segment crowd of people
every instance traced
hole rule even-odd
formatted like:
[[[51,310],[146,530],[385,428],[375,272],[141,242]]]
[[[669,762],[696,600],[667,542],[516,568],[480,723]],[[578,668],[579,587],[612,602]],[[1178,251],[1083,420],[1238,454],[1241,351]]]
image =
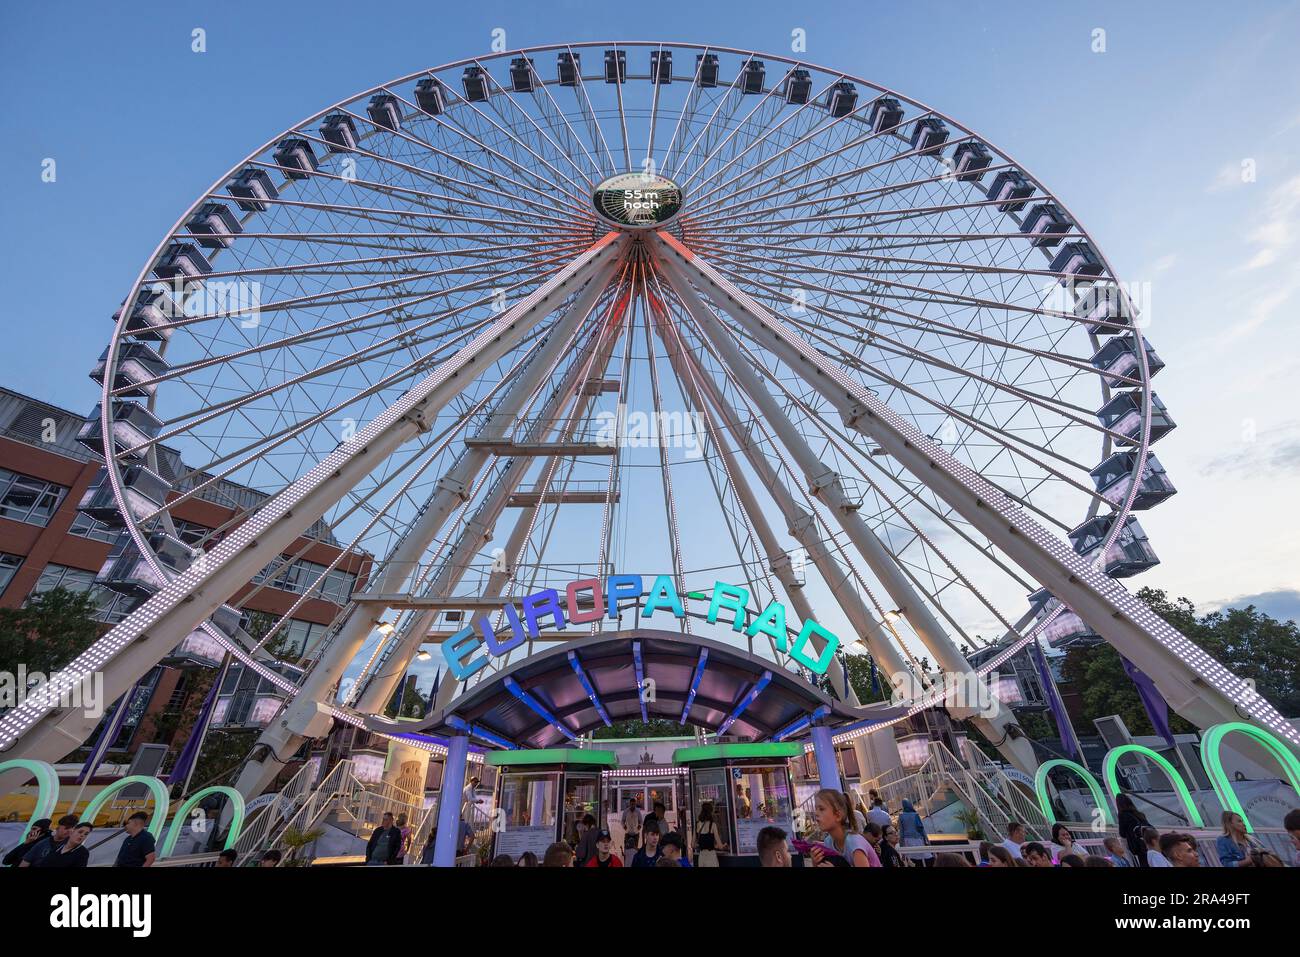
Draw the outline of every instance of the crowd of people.
[[[865,805],[851,794],[825,788],[815,794],[809,835],[792,835],[779,826],[766,826],[757,833],[756,850],[760,867],[812,866],[899,867],[1201,867],[1202,851],[1195,836],[1181,831],[1162,831],[1152,826],[1127,794],[1118,796],[1118,833],[1086,848],[1063,822],[1051,825],[1050,840],[1031,840],[1024,823],[1011,821],[1001,842],[981,841],[973,854],[954,853],[932,844],[920,815],[908,801],[901,802],[898,812],[892,814],[873,790]],[[643,817],[635,806],[625,810],[621,819],[626,837],[622,855],[616,851],[611,834],[589,813],[580,821],[578,839],[550,844],[540,861],[531,852],[516,860],[502,853],[489,866],[596,867],[686,867],[717,866],[719,856],[729,850],[718,827],[716,808],[705,803],[694,826],[694,864],[684,835],[670,826],[661,803]],[[1283,867],[1288,865],[1249,834],[1241,815],[1228,811],[1222,815],[1222,834],[1214,843],[1215,858],[1225,867]],[[1295,850],[1295,865],[1300,867],[1300,808],[1287,814],[1284,824]]]
[[[771,824],[758,831],[755,845],[761,867],[807,866],[898,867],[1200,867],[1203,853],[1193,834],[1155,829],[1127,794],[1116,797],[1118,835],[1106,836],[1099,847],[1084,848],[1063,822],[1052,824],[1049,841],[1030,840],[1024,823],[1011,821],[1001,842],[980,841],[975,860],[931,845],[923,820],[906,799],[894,815],[873,790],[866,804],[843,792],[826,788],[815,793],[810,833],[801,837]],[[589,812],[578,823],[576,840],[551,843],[540,860],[530,851],[518,857],[499,854],[489,866],[617,868],[628,867],[715,867],[730,850],[718,821],[719,812],[711,802],[704,802],[693,825],[693,842],[671,824],[663,804],[657,801],[647,815],[633,803],[620,815],[625,839],[620,854],[611,835]],[[34,821],[22,842],[3,856],[4,867],[74,868],[88,866],[91,851],[86,842],[95,825],[69,814],[52,823],[50,819]],[[1221,867],[1288,867],[1278,854],[1264,847],[1249,832],[1241,815],[1225,810],[1213,852]],[[364,858],[367,866],[401,864],[411,851],[412,831],[404,817],[386,813],[369,837]],[[131,868],[151,867],[157,859],[156,840],[148,828],[148,815],[141,810],[128,816],[113,866]],[[1284,824],[1294,847],[1293,866],[1300,866],[1300,808],[1286,814]],[[281,852],[272,848],[259,857],[258,867],[276,867],[284,863]],[[471,848],[474,833],[461,815],[459,851]],[[218,855],[217,867],[235,867],[238,854],[229,848]],[[421,863],[431,864],[436,831],[421,854]]]

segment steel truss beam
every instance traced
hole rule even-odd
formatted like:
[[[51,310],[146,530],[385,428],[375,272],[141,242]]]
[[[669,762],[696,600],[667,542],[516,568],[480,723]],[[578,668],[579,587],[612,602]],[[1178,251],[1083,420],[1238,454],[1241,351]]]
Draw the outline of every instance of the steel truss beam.
[[[427,589],[430,596],[447,596],[459,584],[482,545],[490,540],[497,520],[533,463],[526,457],[515,457],[461,531],[450,555]],[[390,649],[357,702],[357,709],[366,713],[378,712],[387,703],[430,629],[436,612],[429,610],[410,618],[396,645]],[[607,361],[614,337],[611,328],[597,332],[591,354],[575,361],[534,422],[527,438],[527,444],[540,444],[559,422],[559,417],[571,397],[581,392],[580,385],[602,361]],[[566,431],[571,432],[592,400],[590,396],[579,395]],[[443,683],[454,687],[459,683],[448,676]],[[506,552],[512,562],[515,552]]]
[[[681,259],[661,255],[657,258],[679,298],[686,303],[696,301],[691,313],[736,381],[804,473],[814,495],[824,503],[923,644],[946,673],[963,676],[972,673],[973,669],[877,536],[848,501],[838,475],[818,457],[739,350],[711,308],[703,307],[689,281],[693,277]],[[1008,711],[992,717],[980,716],[975,708],[954,703],[949,709],[957,718],[969,718],[1006,758],[1028,774],[1038,766],[1029,741],[1008,736],[1007,728],[1016,723]],[[906,674],[891,672],[890,678],[896,685]],[[692,255],[676,242],[670,249]],[[709,269],[692,258],[689,263],[699,269]],[[699,273],[707,282],[708,274]]]
[[[20,757],[55,762],[88,739],[100,719],[79,708],[60,707],[60,699],[79,681],[96,671],[103,673],[105,700],[115,700],[252,577],[275,558],[360,481],[402,445],[431,428],[438,413],[478,371],[503,357],[532,331],[537,321],[579,290],[590,288],[598,296],[627,246],[627,239],[611,232],[515,306],[505,312],[471,341],[362,429],[280,493],[67,666],[61,677],[0,718],[0,746]],[[315,692],[338,678],[319,667],[308,679]],[[312,704],[324,695],[311,695]]]
[[[1177,713],[1201,727],[1248,718],[1300,749],[1300,733],[1244,680],[1236,676],[1124,589],[1035,522],[1024,509],[923,434],[849,375],[666,232],[658,232],[649,241],[662,269],[682,282],[690,282],[837,408],[847,425],[872,440],[958,512],[1027,573],[1084,619],[1093,629],[1149,675]]]

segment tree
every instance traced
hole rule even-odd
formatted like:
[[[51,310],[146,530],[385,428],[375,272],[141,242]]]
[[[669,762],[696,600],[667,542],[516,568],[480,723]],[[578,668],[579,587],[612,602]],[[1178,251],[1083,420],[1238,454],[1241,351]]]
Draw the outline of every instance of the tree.
[[[653,718],[646,722],[635,719],[613,722],[610,726],[597,729],[592,736],[597,739],[669,737],[682,736],[683,728],[677,721],[661,718]]]
[[[28,673],[37,672],[48,674],[65,666],[93,642],[101,631],[101,625],[94,617],[98,612],[98,604],[94,596],[87,592],[75,592],[60,586],[32,596],[22,608],[0,610],[0,669],[16,675],[20,665],[25,667]]]
[[[1250,606],[1197,616],[1194,604],[1187,598],[1170,599],[1162,589],[1142,588],[1136,594],[1140,600],[1235,674],[1254,681],[1257,690],[1286,716],[1300,715],[1300,630],[1294,621],[1280,622]],[[1110,714],[1119,714],[1134,734],[1154,734],[1135,688],[1125,672],[1119,654],[1108,644],[1103,644],[1070,650],[1062,667],[1063,682],[1078,690],[1086,721]],[[1189,723],[1171,713],[1170,727],[1176,734],[1194,730]]]
[[[862,704],[890,699],[891,690],[889,676],[878,670],[877,677],[878,692],[873,690],[871,678],[871,657],[860,654],[846,654],[843,659],[849,683]]]

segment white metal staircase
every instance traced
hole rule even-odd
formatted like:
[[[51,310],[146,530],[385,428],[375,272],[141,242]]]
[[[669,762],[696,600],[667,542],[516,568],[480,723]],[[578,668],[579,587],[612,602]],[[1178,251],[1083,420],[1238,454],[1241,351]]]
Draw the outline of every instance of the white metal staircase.
[[[1050,825],[1035,801],[1003,772],[999,766],[968,742],[963,761],[954,755],[941,741],[930,741],[929,756],[923,765],[912,771],[896,768],[856,786],[865,805],[868,791],[875,790],[887,807],[895,810],[907,799],[922,817],[929,817],[947,803],[944,799],[950,795],[978,813],[981,830],[990,841],[1005,839],[1007,825],[1014,820],[1023,823],[1031,839],[1044,840],[1050,836]]]
[[[422,796],[385,783],[368,784],[356,778],[354,764],[349,758],[337,763],[314,789],[308,791],[310,764],[299,771],[279,795],[241,834],[233,846],[238,855],[237,865],[242,865],[255,855],[284,846],[284,836],[291,831],[307,832],[325,822],[344,829],[361,838],[379,825],[385,813],[406,814],[409,820],[422,820],[425,815]]]

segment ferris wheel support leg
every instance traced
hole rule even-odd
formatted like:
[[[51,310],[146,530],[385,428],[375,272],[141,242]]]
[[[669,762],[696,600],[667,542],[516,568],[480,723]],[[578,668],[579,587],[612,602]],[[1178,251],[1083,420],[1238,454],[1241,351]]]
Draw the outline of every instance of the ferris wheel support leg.
[[[732,433],[741,438],[738,444],[763,485],[769,492],[786,520],[789,533],[807,552],[858,636],[866,642],[869,650],[895,687],[901,690],[908,686],[903,679],[909,672],[904,659],[857,593],[850,578],[835,558],[830,547],[818,532],[814,516],[797,504],[793,494],[762,452],[757,442],[710,376],[700,380],[714,407]],[[702,328],[706,317],[704,307],[693,294],[685,295],[690,287],[675,288],[682,303]]]
[[[1028,515],[1024,508],[927,437],[838,366],[670,236],[658,232],[656,255],[670,268],[681,271],[839,410],[846,424],[872,440],[974,526],[1017,565],[1078,614],[1094,630],[1149,675],[1174,710],[1202,728],[1225,721],[1252,720],[1300,751],[1300,733],[1245,681],[1230,672],[1112,579],[1095,569]]]
[[[535,462],[516,456],[461,531],[453,550],[428,589],[431,595],[449,596],[465,575],[478,551],[491,539],[494,527],[509,499]],[[407,619],[411,622],[357,700],[356,709],[367,714],[378,713],[392,697],[412,658],[417,652],[435,618],[431,611]],[[580,356],[567,370],[559,386],[547,400],[525,439],[529,442],[542,442],[557,424],[570,397],[579,392],[585,374],[596,369],[603,369],[613,348],[614,336],[607,332],[596,342],[590,363]],[[571,437],[595,397],[578,395],[565,438]],[[586,318],[596,301],[585,298],[571,310],[576,316],[574,323],[566,328],[563,339],[567,340],[578,320]],[[454,689],[458,683],[448,674],[444,682]],[[539,382],[533,382],[527,387],[530,394]],[[517,554],[517,550],[507,552],[508,557]]]
[[[261,793],[305,739],[326,733],[333,722],[320,706],[331,699],[343,673],[374,630],[374,607],[357,605],[309,672],[299,692],[263,732],[252,754],[242,769],[235,786],[247,799]],[[456,506],[464,501],[479,473],[491,459],[491,453],[470,448],[465,451],[441,480],[413,525],[394,548],[367,589],[381,595],[395,592],[411,577],[420,558]],[[617,259],[607,259],[553,329],[546,343],[497,403],[484,427],[485,432],[515,417],[565,347],[570,335],[594,304],[617,266]],[[431,615],[412,616],[426,622]]]
[[[968,675],[973,670],[953,641],[900,570],[895,560],[855,510],[848,508],[839,476],[821,461],[740,352],[711,311],[698,305],[698,299],[680,274],[672,276],[675,291],[684,302],[697,304],[688,307],[741,387],[803,471],[818,498],[824,502],[912,628],[947,674],[957,677]],[[1016,723],[1009,713],[1001,712],[994,716],[978,715],[974,702],[955,702],[948,708],[957,718],[968,718],[1019,768],[1029,774],[1038,766],[1028,741],[1013,737],[1008,728]],[[905,683],[911,671],[893,671],[890,677],[895,686]],[[969,687],[969,682],[961,682],[958,687]]]
[[[780,583],[801,621],[818,619],[798,579],[789,556],[782,547],[735,455],[724,429],[713,428],[713,415],[707,415],[706,422],[714,445],[723,459],[735,493],[747,515],[762,546],[772,571]],[[712,384],[697,361],[686,350],[671,343],[666,336],[662,319],[656,318],[656,325],[670,363],[682,387],[696,408],[707,411],[715,405],[707,402],[703,394]],[[827,673],[836,695],[852,708],[860,704],[839,660],[834,658]],[[732,426],[728,414],[715,409],[727,426]],[[766,482],[767,477],[760,469],[759,474]],[[733,430],[732,434],[740,436],[744,434]]]
[[[96,671],[103,674],[105,700],[114,700],[182,641],[198,623],[206,619],[396,449],[432,425],[435,415],[460,389],[464,378],[503,356],[528,334],[539,311],[550,312],[608,263],[622,255],[625,239],[610,233],[514,307],[495,320],[474,339],[303,476],[266,502],[263,507],[68,665],[58,682],[51,681],[25,702],[0,717],[0,747],[22,757],[55,762],[85,741],[99,722],[99,716],[78,708],[60,707],[60,699],[72,687]]]

